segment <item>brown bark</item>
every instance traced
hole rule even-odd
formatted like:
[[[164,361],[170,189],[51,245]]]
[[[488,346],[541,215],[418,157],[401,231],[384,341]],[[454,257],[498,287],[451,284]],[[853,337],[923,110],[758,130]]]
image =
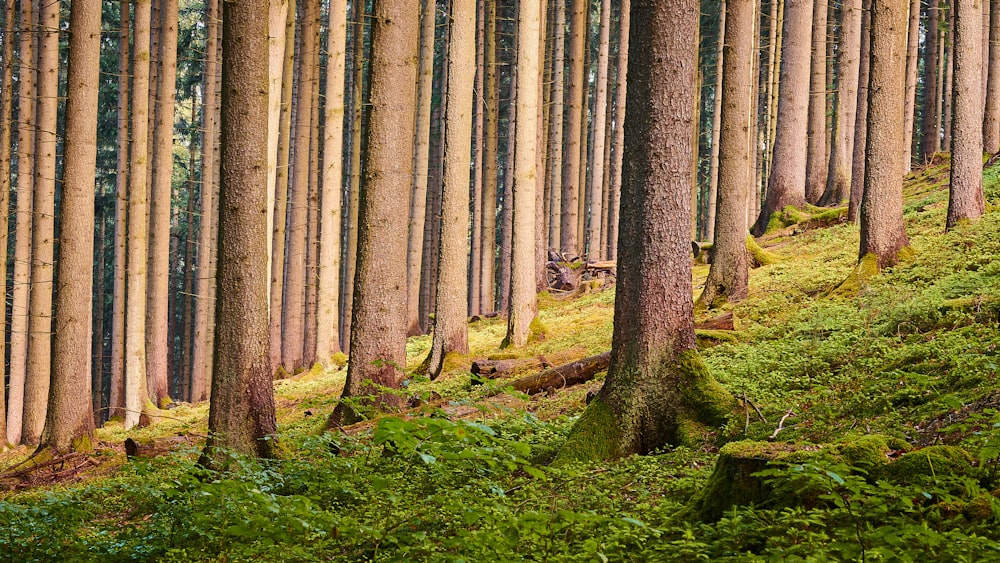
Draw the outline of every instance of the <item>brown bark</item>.
[[[953,98],[952,94],[954,79],[954,67],[953,40],[944,41],[943,57],[945,62],[943,96],[943,100],[942,104],[944,120],[943,121],[943,147],[951,147],[952,102]],[[948,9],[948,37],[954,38],[954,9]],[[988,56],[988,44],[983,51],[984,59]],[[979,90],[985,93],[986,86],[986,82],[982,82],[983,86]]]
[[[564,109],[563,152],[560,242],[560,251],[577,256],[580,252],[578,238],[578,213],[579,181],[581,166],[582,129],[586,112],[586,108],[583,101],[586,87],[584,79],[584,69],[587,5],[586,0],[569,0],[569,29],[570,37],[567,55],[567,70]]]
[[[608,67],[609,63],[611,0],[602,0],[601,5],[596,78],[596,88],[593,118],[594,127],[591,166],[591,175],[588,198],[590,202],[587,256],[592,260],[598,260],[604,257],[603,233],[601,229],[601,219],[604,214],[604,208],[602,198],[604,170],[607,165],[604,158],[605,148],[605,131],[607,125],[608,85]]]
[[[518,374],[536,370],[540,368],[546,369],[579,360],[585,356],[587,350],[582,345],[566,350],[558,351],[551,354],[540,355],[535,357],[495,360],[486,359],[473,361],[470,368],[471,373],[482,379],[495,379],[511,377]],[[475,377],[472,383],[475,384]]]
[[[879,268],[894,265],[899,259],[900,250],[909,245],[903,224],[902,201],[902,176],[899,169],[903,150],[903,107],[900,101],[903,97],[905,87],[904,78],[906,39],[906,6],[892,0],[872,0],[871,21],[871,63],[864,192],[861,207],[861,232],[859,261],[873,254]]]
[[[719,165],[719,196],[718,219],[715,225],[713,259],[700,302],[711,307],[718,298],[736,302],[746,297],[748,289],[749,255],[746,248],[747,230],[747,209],[753,177],[751,158],[754,142],[748,118],[752,114],[753,66],[752,38],[755,31],[755,0],[727,0],[724,60],[723,68],[720,147],[722,156]]]
[[[626,92],[630,27],[630,0],[622,0],[619,24],[619,48],[616,74],[618,89],[616,93],[614,121],[615,125],[611,161],[612,171],[609,196],[608,241],[607,258],[612,261],[617,259],[618,244],[624,139],[624,125],[626,117]]]
[[[9,395],[7,405],[7,443],[19,444],[22,436],[27,354],[27,339],[32,219],[31,212],[34,176],[35,140],[35,95],[36,75],[33,63],[35,50],[34,13],[32,2],[21,2],[19,29],[18,114],[18,166],[13,285],[11,317]]]
[[[12,102],[13,68],[13,50],[15,23],[15,8],[13,3],[7,3],[4,8],[4,33],[2,52],[2,76],[0,80],[0,130],[0,216],[0,237],[5,259],[8,240],[9,197],[11,185],[11,152],[13,148],[11,141],[13,122]],[[0,451],[6,450],[6,426],[7,418],[5,393],[0,391]],[[3,260],[4,270],[0,275],[1,287],[6,287],[6,259]],[[6,316],[6,299],[0,309]],[[0,343],[0,350],[3,350],[4,343]]]
[[[907,48],[905,93],[904,118],[904,148],[903,169],[904,173],[909,172],[911,166],[915,112],[915,105],[918,75],[917,71],[920,19],[920,0],[910,0]]]
[[[485,0],[477,0],[476,71],[474,91],[474,106],[473,145],[474,157],[472,183],[472,192],[470,205],[472,216],[470,240],[471,245],[468,287],[469,315],[480,315],[483,311],[481,296],[481,284],[482,262],[484,258],[482,233],[483,229],[483,191],[485,102],[483,94],[485,79],[485,15],[486,17]]]
[[[546,182],[550,187],[548,246],[557,249],[560,245],[561,211],[562,191],[561,176],[563,153],[564,86],[565,16],[565,0],[554,0],[555,10],[552,58],[553,56],[552,71],[551,106],[549,123],[548,144],[549,155],[546,172],[547,178]]]
[[[711,151],[705,225],[705,239],[712,243],[715,234],[716,218],[718,200],[720,147],[721,121],[723,90],[723,73],[725,38],[725,23],[726,13],[725,0],[721,0],[717,41],[716,72],[714,90],[714,106],[712,118],[712,132]]]
[[[347,244],[342,315],[342,342],[349,342],[352,332],[353,307],[358,248],[360,195],[362,172],[362,123],[364,94],[365,24],[366,16],[364,0],[352,0],[351,8],[353,28],[352,109],[351,174],[348,209]]]
[[[826,191],[820,201],[820,205],[839,205],[850,198],[852,175],[852,163],[857,121],[857,112],[860,64],[859,55],[861,48],[861,19],[862,5],[861,0],[846,0],[841,9],[842,20],[840,39],[841,48],[838,55],[838,71],[839,91],[837,97],[835,126]]]
[[[475,0],[456,0],[451,7],[450,45],[447,74],[449,83],[445,122],[444,171],[440,223],[441,234],[439,238],[434,328],[427,373],[434,379],[441,374],[447,354],[452,353],[468,354],[468,331],[467,326],[468,294],[465,290],[468,281],[469,181],[471,150],[473,91],[475,76]]]
[[[601,390],[573,428],[556,461],[609,458],[648,452],[684,438],[679,428],[687,419],[719,424],[729,406],[726,395],[710,377],[696,354],[690,269],[690,212],[687,196],[691,186],[692,114],[695,97],[694,61],[698,15],[698,2],[668,2],[661,0],[644,0],[633,3],[626,146],[622,207],[631,211],[623,216],[622,237],[630,244],[621,244],[613,342],[608,375]]]
[[[312,124],[310,134],[309,165],[306,232],[305,287],[303,325],[303,366],[311,366],[315,361],[317,325],[316,321],[317,299],[317,267],[319,232],[319,217],[320,127],[320,62],[319,53],[320,47],[319,14],[317,14],[316,35],[316,48],[312,63],[314,68],[314,79],[311,86],[312,107],[310,120]]]
[[[608,351],[601,354],[574,361],[567,364],[551,368],[536,374],[515,380],[511,385],[515,390],[530,395],[549,390],[559,389],[580,384],[592,380],[598,373],[608,370],[612,352]]]
[[[22,439],[25,444],[38,445],[45,421],[51,371],[51,331],[53,290],[55,189],[57,137],[58,83],[60,8],[58,3],[42,4],[39,16],[38,90],[35,174],[33,210],[31,285],[30,289],[28,333],[28,355]]]
[[[224,463],[225,454],[212,451],[217,447],[267,458],[274,453],[276,425],[273,390],[268,362],[268,325],[267,218],[264,210],[267,203],[267,126],[268,104],[267,82],[268,70],[268,17],[267,0],[223,2],[222,66],[227,70],[222,76],[219,230],[215,353],[208,435],[203,461]]]
[[[979,103],[981,96],[980,70],[983,63],[981,35],[983,0],[954,0],[955,16],[955,75],[953,95],[954,104],[951,142],[950,193],[946,225],[947,230],[953,228],[961,221],[975,221],[985,212],[982,178],[983,130],[981,126],[983,121]]]
[[[481,306],[484,312],[496,311],[495,269],[497,243],[497,171],[499,123],[499,105],[497,63],[497,0],[486,0],[485,69],[485,111],[483,199],[482,203],[483,223],[482,234],[483,256],[480,283]]]
[[[826,74],[827,20],[827,2],[823,0],[813,0],[813,30],[812,39],[808,121],[808,145],[806,171],[805,200],[811,203],[817,203],[825,190],[828,168],[826,134],[826,112],[827,98],[826,94],[827,78]]]
[[[1000,0],[990,0],[988,19],[994,23],[989,28],[989,53],[983,53],[984,57],[988,56],[986,63],[988,70],[988,79],[986,83],[986,102],[985,117],[983,129],[984,151],[993,154],[1000,152]]]
[[[356,270],[349,368],[342,398],[361,398],[375,393],[374,404],[383,407],[396,406],[400,400],[391,394],[380,394],[375,386],[398,388],[405,363],[405,270],[399,266],[405,262],[407,209],[400,202],[407,198],[412,173],[413,131],[419,33],[419,6],[417,0],[394,1],[376,0],[373,5],[370,113],[367,130],[367,150],[364,161],[365,191],[360,208],[357,272]],[[360,415],[350,402],[341,401],[328,421],[328,427],[334,428],[357,421]]]
[[[924,161],[929,161],[934,154],[940,151],[940,132],[939,127],[937,78],[938,70],[938,30],[939,12],[937,0],[930,0],[927,10],[928,15],[927,32],[925,40],[924,65],[924,101],[922,127],[921,155]]]
[[[268,202],[266,210],[268,223],[268,232],[273,234],[275,226],[275,212],[277,201],[279,141],[282,133],[283,79],[286,63],[285,55],[287,35],[286,31],[290,6],[288,0],[269,0],[269,30],[268,115]],[[268,273],[273,270],[275,238],[271,234],[268,238]],[[274,297],[269,295],[269,312],[276,310],[275,314],[280,320],[280,297],[276,308]],[[273,361],[273,368],[277,367],[277,361]],[[290,59],[287,66],[291,66]]]
[[[870,66],[871,4],[872,0],[863,0],[862,7],[861,50],[859,73],[858,99],[855,123],[855,131],[852,164],[852,175],[848,217],[850,222],[859,222],[859,211],[863,193],[865,173],[865,162],[867,135],[868,98],[870,78]]]
[[[69,29],[68,87],[72,94],[66,102],[65,154],[61,200],[61,221],[58,263],[58,288],[55,305],[55,332],[53,336],[52,378],[45,426],[39,450],[48,447],[61,454],[74,450],[89,450],[94,426],[92,401],[80,399],[91,395],[91,328],[95,200],[94,178],[96,173],[98,99],[100,62],[101,20],[100,0],[76,0],[71,7]]]
[[[811,43],[812,29],[813,0],[786,0],[781,61],[781,69],[777,124],[775,132],[771,174],[768,182],[766,198],[752,231],[755,237],[765,233],[772,214],[790,205],[801,206],[805,204],[806,165],[808,141],[808,120],[809,54],[808,47]]]

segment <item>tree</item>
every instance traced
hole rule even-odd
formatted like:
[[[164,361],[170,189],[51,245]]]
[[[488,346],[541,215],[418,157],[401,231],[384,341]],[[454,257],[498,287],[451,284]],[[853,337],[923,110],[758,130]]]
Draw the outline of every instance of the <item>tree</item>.
[[[324,156],[320,220],[320,251],[318,259],[318,274],[317,345],[316,356],[318,361],[329,362],[334,354],[340,351],[338,301],[340,282],[341,203],[342,175],[345,65],[346,59],[346,0],[338,0],[330,4],[329,23],[327,73],[324,137]]]
[[[915,112],[916,93],[918,77],[918,52],[920,23],[920,0],[910,0],[907,46],[905,99],[904,114],[904,149],[903,168],[904,172],[908,172],[911,166]]]
[[[692,1],[643,0],[632,3],[625,160],[622,206],[631,212],[622,215],[618,280],[611,362],[603,388],[575,425],[556,460],[616,458],[634,453],[648,453],[666,444],[685,443],[689,420],[720,424],[728,413],[733,399],[710,377],[695,348],[691,278],[689,192],[691,184],[692,124],[695,90],[694,64],[699,3]]]
[[[986,106],[983,130],[984,148],[986,152],[993,154],[1000,152],[1000,0],[983,0],[989,2],[989,20],[994,23],[988,27],[989,31],[988,52],[983,52],[984,63],[988,68],[988,79],[986,83]]]
[[[563,252],[574,255],[579,253],[578,240],[578,216],[579,180],[581,172],[582,130],[586,109],[583,101],[586,84],[584,80],[585,39],[587,35],[586,21],[588,1],[584,0],[568,0],[571,7],[567,69],[564,107],[565,111],[563,138],[562,181],[560,247]]]
[[[42,3],[39,15],[40,33],[38,55],[38,89],[35,175],[33,209],[31,281],[29,305],[27,376],[25,386],[24,420],[22,442],[37,446],[44,426],[51,373],[51,334],[54,258],[56,169],[58,93],[60,7],[57,2]]]
[[[291,67],[290,63],[286,65],[286,24],[289,20],[290,1],[286,0],[269,0],[269,63],[268,86],[269,97],[268,116],[268,200],[267,209],[269,233],[273,233],[275,222],[275,210],[278,186],[278,165],[279,141],[282,130],[282,97],[284,84],[283,79],[286,66]],[[275,241],[274,237],[268,236],[268,272],[273,267],[274,257],[273,253]],[[274,307],[274,298],[270,296],[269,311],[276,310],[276,315],[280,320],[280,296],[278,300],[278,306]],[[271,368],[276,369],[277,361]],[[294,19],[294,6],[291,11]],[[284,216],[279,219],[284,222]]]
[[[215,448],[225,448],[260,457],[271,457],[275,444],[270,438],[276,431],[275,409],[268,355],[268,325],[267,218],[263,210],[267,202],[267,134],[268,92],[266,87],[268,72],[268,19],[267,0],[242,0],[223,3],[222,69],[219,242],[217,286],[215,356],[209,419],[209,434],[202,460],[215,462]]]
[[[609,192],[609,207],[607,247],[607,256],[609,260],[616,260],[618,242],[624,139],[624,124],[626,117],[626,93],[630,24],[630,0],[622,0],[619,19],[619,32],[618,59],[616,71],[617,75],[616,83],[618,87],[616,93],[614,127],[611,162],[612,169]]]
[[[590,212],[587,256],[592,260],[599,260],[604,256],[603,234],[601,230],[601,218],[604,213],[602,197],[602,189],[606,163],[603,157],[605,145],[605,130],[607,126],[608,82],[611,7],[610,0],[602,0],[599,34],[598,61],[595,82],[596,94],[594,108],[594,121],[592,174],[589,186]]]
[[[129,234],[127,247],[128,255],[127,277],[125,351],[125,429],[129,429],[140,423],[140,414],[147,409],[146,352],[144,339],[146,318],[145,301],[147,278],[146,170],[147,166],[150,37],[151,0],[135,0],[133,41],[134,47],[132,82],[132,142],[130,164],[128,215]]]
[[[553,43],[553,62],[551,95],[552,105],[550,111],[549,131],[548,135],[549,151],[546,174],[547,178],[546,182],[550,187],[548,245],[552,248],[558,248],[560,244],[561,212],[561,176],[563,153],[564,82],[565,22],[565,0],[554,0],[555,8]]]
[[[517,21],[517,50],[516,115],[518,120],[515,129],[514,155],[512,238],[510,292],[510,300],[507,331],[503,346],[524,346],[528,340],[530,326],[537,316],[537,308],[534,259],[536,210],[535,195],[537,185],[535,154],[537,146],[538,71],[539,65],[538,41],[540,15],[537,3],[527,2],[519,6]]]
[[[101,0],[77,0],[71,6],[69,32],[69,62],[67,80],[72,93],[66,104],[65,149],[61,206],[61,221],[55,315],[55,332],[53,336],[52,375],[45,426],[39,449],[49,448],[61,454],[71,450],[90,450],[94,421],[91,401],[80,399],[91,395],[91,320],[93,275],[94,215],[101,30]]]
[[[0,80],[0,129],[0,216],[0,240],[6,256],[7,242],[9,199],[11,184],[11,135],[13,126],[12,97],[15,11],[13,3],[7,3],[4,8],[4,34],[2,50],[2,76]],[[0,451],[6,450],[6,425],[7,419],[5,394],[0,391]],[[6,260],[4,260],[4,271],[0,276],[6,288]],[[0,311],[6,313],[6,300],[0,307]]]
[[[983,0],[955,0],[954,7],[955,12],[953,110],[951,145],[950,192],[946,228],[951,229],[964,220],[976,220],[986,211],[982,183],[983,123],[981,108],[981,67],[983,63],[981,35]]]
[[[475,76],[475,0],[455,0],[451,7],[450,45],[447,71],[449,84],[447,91],[444,148],[444,172],[441,211],[441,232],[438,255],[434,329],[431,349],[428,359],[428,372],[434,379],[441,373],[448,353],[468,354],[468,333],[466,317],[468,306],[468,293],[465,289],[468,277],[469,181],[471,154],[473,91]]]
[[[488,313],[496,310],[495,266],[496,262],[497,194],[498,189],[497,168],[499,133],[499,104],[497,64],[497,0],[486,0],[486,24],[484,53],[485,61],[485,126],[483,155],[484,167],[482,209],[483,217],[482,240],[483,255],[480,279],[480,296],[482,308]]]
[[[859,261],[870,263],[879,269],[897,264],[901,250],[909,245],[903,224],[902,201],[902,177],[900,166],[903,150],[903,107],[906,29],[906,6],[894,0],[872,0],[871,19],[871,57],[868,107],[864,189],[860,213],[861,231]]]
[[[940,151],[940,131],[938,127],[939,120],[937,83],[938,67],[938,60],[939,13],[938,0],[930,0],[927,7],[928,21],[925,41],[924,64],[924,104],[922,116],[922,156],[924,161],[929,161],[934,154]]]
[[[825,188],[828,169],[826,138],[826,114],[827,98],[826,94],[827,82],[826,70],[827,60],[826,54],[827,40],[827,2],[823,0],[813,0],[813,26],[811,58],[808,123],[808,141],[805,198],[808,203],[816,203],[821,197]]]
[[[810,68],[809,48],[812,30],[813,0],[786,0],[785,5],[781,59],[780,85],[778,97],[778,114],[774,140],[771,172],[766,192],[766,199],[752,231],[755,236],[761,236],[766,230],[772,214],[788,206],[801,206],[805,204],[806,165],[808,141],[807,129],[808,121]]]
[[[723,91],[723,78],[725,27],[726,9],[725,0],[720,0],[718,33],[716,49],[715,79],[712,121],[711,154],[710,161],[708,199],[706,212],[705,229],[706,238],[712,242],[715,232],[718,198],[720,151],[721,120]]]
[[[715,223],[713,261],[699,302],[711,306],[719,298],[737,301],[747,297],[749,260],[747,249],[747,209],[753,177],[751,159],[753,141],[747,117],[752,115],[753,89],[753,35],[755,31],[755,0],[727,0],[724,61],[722,84],[722,105],[720,145],[718,218]]]
[[[859,74],[858,99],[855,124],[854,150],[852,160],[852,175],[848,215],[849,221],[858,222],[864,184],[867,133],[868,97],[870,77],[871,17],[871,0],[862,0],[861,52]]]
[[[364,156],[364,187],[360,198],[357,265],[350,342],[350,361],[342,399],[328,420],[328,427],[334,428],[357,421],[360,417],[353,403],[345,399],[377,395],[373,402],[378,406],[398,405],[398,397],[378,391],[378,386],[398,389],[405,361],[406,320],[404,313],[406,309],[405,277],[406,241],[407,209],[399,201],[406,201],[412,173],[413,133],[419,28],[419,5],[417,0],[375,0],[373,5],[370,112],[368,120],[366,152]]]
[[[820,205],[839,205],[850,198],[852,175],[852,167],[858,99],[858,85],[860,66],[859,55],[861,47],[861,21],[862,7],[861,0],[846,0],[841,9],[842,22],[840,36],[840,48],[838,52],[838,71],[839,91],[837,96],[835,125],[826,190],[820,201]]]

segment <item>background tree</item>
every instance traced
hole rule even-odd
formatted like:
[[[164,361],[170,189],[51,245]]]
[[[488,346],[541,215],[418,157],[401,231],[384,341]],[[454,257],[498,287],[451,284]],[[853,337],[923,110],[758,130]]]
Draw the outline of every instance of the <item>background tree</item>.
[[[821,197],[825,189],[828,169],[826,134],[827,94],[827,16],[828,8],[826,0],[813,0],[812,39],[810,74],[808,124],[808,145],[806,171],[805,199],[810,203],[816,203]]]
[[[648,453],[668,443],[684,443],[683,421],[697,419],[713,425],[724,421],[732,400],[713,380],[695,350],[690,262],[690,212],[687,195],[692,183],[690,161],[695,76],[691,61],[695,54],[698,3],[693,1],[640,0],[632,3],[625,160],[622,206],[631,212],[622,216],[622,236],[618,251],[620,263],[610,369],[601,391],[576,423],[557,459],[611,459],[635,453]]]
[[[584,76],[585,40],[587,34],[586,21],[588,3],[584,0],[569,0],[571,9],[569,16],[569,45],[567,51],[567,66],[565,98],[564,104],[563,155],[561,211],[560,247],[563,252],[575,255],[579,253],[578,240],[578,205],[581,163],[581,151],[585,149],[585,144],[581,140],[581,133],[585,123],[586,108],[584,104],[585,83]]]
[[[981,66],[983,62],[981,31],[983,0],[955,0],[955,47],[952,133],[951,138],[950,195],[945,228],[950,229],[963,220],[975,220],[984,214],[985,208],[982,181],[983,134],[981,104]]]
[[[860,66],[861,21],[862,7],[861,0],[845,0],[841,8],[840,47],[838,52],[837,73],[839,88],[836,100],[836,114],[826,190],[820,201],[820,205],[839,205],[850,198],[852,175],[852,167],[858,99],[858,85]]]
[[[1000,0],[983,0],[990,5],[983,4],[982,9],[989,11],[985,15],[992,24],[988,26],[988,51],[983,52],[983,63],[988,70],[988,79],[985,85],[985,95],[986,103],[983,135],[984,151],[993,154],[1000,152]],[[955,42],[960,41],[956,36]],[[953,49],[953,54],[958,49]],[[979,89],[984,85],[980,84]]]
[[[2,66],[0,82],[0,215],[0,239],[3,250],[7,248],[9,196],[11,185],[11,152],[13,148],[11,141],[13,122],[12,101],[14,37],[15,23],[15,6],[8,2],[3,9],[5,31],[2,48]],[[5,393],[0,390],[0,452],[6,449],[7,434],[6,427],[7,418]],[[6,288],[6,265],[0,278]],[[6,300],[1,309],[6,315]]]

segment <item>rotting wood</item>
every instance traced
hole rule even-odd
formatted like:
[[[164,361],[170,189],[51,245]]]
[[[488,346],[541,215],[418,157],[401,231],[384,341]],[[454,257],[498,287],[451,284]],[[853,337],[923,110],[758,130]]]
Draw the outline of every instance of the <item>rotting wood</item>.
[[[521,372],[532,371],[541,368],[545,369],[580,359],[586,354],[586,349],[580,345],[568,350],[558,351],[551,354],[525,358],[492,359],[473,360],[470,371],[479,378],[474,377],[472,381],[473,385],[480,384],[482,379],[495,379],[509,377]]]
[[[530,395],[550,389],[558,389],[583,383],[591,380],[599,373],[608,369],[610,362],[610,351],[548,369],[539,373],[516,380],[512,383],[512,387],[518,391]]]

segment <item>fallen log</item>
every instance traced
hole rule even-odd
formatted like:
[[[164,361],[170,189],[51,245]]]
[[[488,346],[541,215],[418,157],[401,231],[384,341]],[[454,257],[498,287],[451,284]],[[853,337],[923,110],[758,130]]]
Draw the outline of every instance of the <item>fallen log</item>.
[[[482,379],[494,379],[510,377],[521,372],[534,371],[540,369],[545,369],[573,361],[582,358],[586,353],[586,348],[579,346],[566,350],[558,351],[551,354],[527,358],[483,359],[473,361],[470,371],[479,378],[473,378],[473,385],[480,384]]]
[[[695,330],[735,330],[735,320],[732,312],[726,312],[726,313],[708,320],[695,324]]]
[[[203,438],[203,436],[187,435],[181,435],[147,440],[143,440],[139,441],[132,438],[127,438],[124,442],[124,448],[128,459],[136,457],[147,458],[154,458],[171,452],[182,446],[191,444]]]
[[[610,351],[601,354],[585,358],[556,367],[551,368],[536,374],[515,380],[512,385],[515,390],[531,395],[549,389],[558,389],[579,384],[592,380],[599,373],[608,369],[610,361]]]

